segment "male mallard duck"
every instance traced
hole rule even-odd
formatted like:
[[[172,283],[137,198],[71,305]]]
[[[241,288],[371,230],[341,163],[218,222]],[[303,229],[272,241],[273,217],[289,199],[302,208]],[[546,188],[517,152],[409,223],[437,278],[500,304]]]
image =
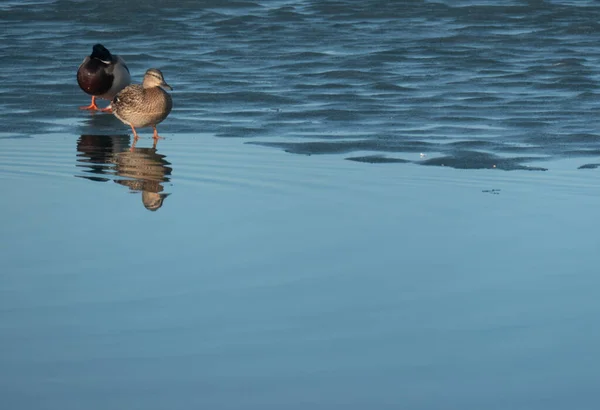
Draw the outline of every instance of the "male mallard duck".
[[[164,120],[169,114],[172,108],[172,99],[170,95],[160,87],[171,89],[173,88],[165,82],[161,71],[152,67],[146,71],[142,85],[137,84],[128,86],[121,91],[112,101],[112,107],[114,115],[124,123],[131,126],[135,139],[139,138],[134,127],[145,127],[152,126],[154,130],[154,136],[155,142],[159,138],[156,127],[156,125]]]
[[[99,110],[95,103],[96,97],[111,101],[115,95],[131,82],[129,70],[121,57],[112,54],[102,44],[95,44],[91,55],[86,57],[78,68],[77,79],[80,88],[88,94],[92,95],[92,100],[89,106],[79,107],[82,109]],[[111,111],[110,105],[100,111]]]

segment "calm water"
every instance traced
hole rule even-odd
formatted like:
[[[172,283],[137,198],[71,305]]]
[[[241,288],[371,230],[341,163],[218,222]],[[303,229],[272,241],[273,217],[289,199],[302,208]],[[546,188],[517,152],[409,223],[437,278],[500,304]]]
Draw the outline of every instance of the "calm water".
[[[590,1],[442,1],[182,1],[106,2],[40,0],[0,2],[0,184],[3,199],[0,203],[0,398],[9,409],[401,409],[597,409],[597,368],[600,364],[598,241],[600,138],[600,4]],[[148,67],[159,67],[173,88],[174,110],[158,130],[166,138],[153,147],[148,128],[134,146],[129,129],[110,115],[78,111],[90,100],[75,83],[76,67],[98,41],[126,60],[136,83]]]

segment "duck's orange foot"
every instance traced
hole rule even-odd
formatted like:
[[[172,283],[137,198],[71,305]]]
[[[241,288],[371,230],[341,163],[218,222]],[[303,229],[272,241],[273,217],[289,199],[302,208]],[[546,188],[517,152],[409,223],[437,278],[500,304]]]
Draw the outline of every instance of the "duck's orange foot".
[[[95,102],[95,96],[92,96],[91,104],[88,106],[83,106],[79,107],[80,109],[85,110],[90,110],[94,111],[99,109],[98,108]]]
[[[89,110],[94,111],[99,110],[96,104],[94,103],[88,106],[84,106],[78,107],[82,110]]]
[[[112,108],[109,104],[109,106],[100,110],[102,112],[112,113],[113,111],[112,112]]]
[[[157,131],[156,127],[153,127],[154,130],[153,135],[154,140],[157,141],[160,139],[164,139],[164,137],[159,136]]]

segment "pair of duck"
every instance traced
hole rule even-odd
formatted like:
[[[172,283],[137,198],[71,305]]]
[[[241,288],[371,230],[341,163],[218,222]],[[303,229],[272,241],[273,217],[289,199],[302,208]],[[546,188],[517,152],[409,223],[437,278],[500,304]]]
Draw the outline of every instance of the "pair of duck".
[[[172,98],[163,88],[173,90],[165,81],[162,72],[155,68],[147,70],[141,85],[129,85],[131,81],[129,70],[121,57],[112,54],[102,44],[95,44],[90,56],[86,57],[78,69],[77,80],[81,89],[92,96],[91,105],[80,108],[97,111],[96,98],[111,100],[111,105],[99,111],[111,112],[120,120],[131,127],[135,141],[139,138],[135,128],[153,127],[155,141],[159,138],[156,126],[168,116],[172,108]]]

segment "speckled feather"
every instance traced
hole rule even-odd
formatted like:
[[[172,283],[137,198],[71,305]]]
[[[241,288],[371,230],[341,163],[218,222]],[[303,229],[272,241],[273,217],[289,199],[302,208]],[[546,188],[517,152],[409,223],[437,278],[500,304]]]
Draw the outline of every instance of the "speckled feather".
[[[121,121],[134,127],[142,127],[155,126],[161,122],[168,116],[171,111],[173,103],[170,94],[163,90],[161,86],[171,88],[164,81],[162,74],[158,69],[149,69],[144,76],[144,80],[142,85],[131,85],[122,90],[112,101],[113,112]]]
[[[154,126],[163,121],[169,114],[172,108],[172,97],[166,92],[158,87],[144,89],[142,85],[131,85],[125,89],[114,98],[112,104],[114,114],[122,121],[135,127],[143,127]]]

